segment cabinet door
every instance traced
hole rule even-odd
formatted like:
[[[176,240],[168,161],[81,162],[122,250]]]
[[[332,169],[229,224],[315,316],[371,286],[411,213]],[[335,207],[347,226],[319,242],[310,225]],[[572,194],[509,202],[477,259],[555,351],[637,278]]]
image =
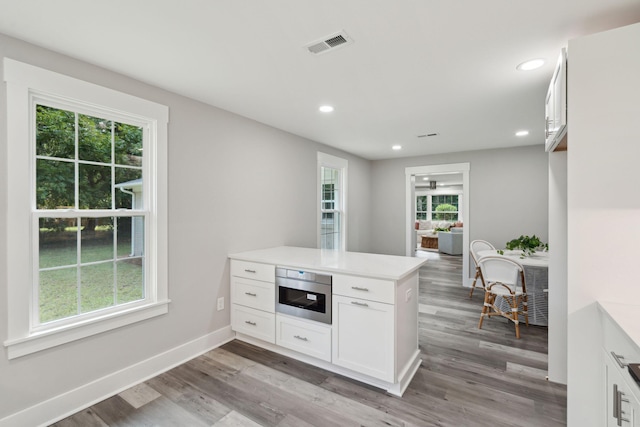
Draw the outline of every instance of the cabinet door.
[[[624,377],[627,373],[626,368],[620,368],[607,351],[604,351],[604,361],[606,390],[605,394],[606,398],[605,403],[606,427],[615,427],[622,426],[626,427],[633,426],[638,426],[637,419],[640,415],[640,405],[630,389]]]
[[[333,295],[333,329],[332,363],[388,382],[395,382],[394,339],[394,305],[341,296]]]

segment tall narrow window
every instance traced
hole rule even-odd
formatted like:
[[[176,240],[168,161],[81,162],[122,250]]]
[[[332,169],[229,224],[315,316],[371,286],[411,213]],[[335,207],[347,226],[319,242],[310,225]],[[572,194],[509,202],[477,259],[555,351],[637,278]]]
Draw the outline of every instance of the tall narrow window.
[[[347,164],[346,160],[322,153],[318,153],[319,179],[320,210],[319,215],[319,248],[326,249],[345,250],[346,246],[345,224],[346,222],[345,189]]]
[[[428,203],[430,202],[430,196],[426,195],[418,195],[416,198],[416,220],[424,220],[429,219]]]
[[[167,107],[129,95],[5,58],[4,63],[4,79],[7,84],[7,147],[10,159],[6,173],[12,184],[8,188],[8,246],[13,249],[7,253],[8,303],[8,338],[4,343],[11,359],[166,313],[168,309],[167,262]]]
[[[35,105],[36,129],[35,148],[36,178],[34,187],[36,206],[33,216],[38,232],[38,275],[35,296],[34,328],[47,324],[144,299],[147,292],[144,279],[145,273],[144,225],[148,212],[142,203],[143,157],[143,143],[144,131],[142,127],[46,105],[46,101],[39,99]]]

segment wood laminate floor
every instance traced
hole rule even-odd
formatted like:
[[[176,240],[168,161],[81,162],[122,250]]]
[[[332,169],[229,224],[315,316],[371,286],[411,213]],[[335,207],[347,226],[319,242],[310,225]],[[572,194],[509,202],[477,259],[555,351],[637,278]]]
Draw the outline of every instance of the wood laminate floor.
[[[491,318],[484,323],[482,331],[477,328],[483,295],[479,290],[469,300],[468,289],[461,287],[461,257],[418,251],[419,255],[431,259],[420,271],[420,289],[419,340],[423,363],[402,398],[389,395],[383,391],[236,340],[56,423],[56,427],[83,426],[269,426],[292,427],[319,426],[487,426],[495,427],[540,426],[566,426],[566,387],[546,381],[547,359],[547,328],[533,326],[523,327],[521,340],[516,340],[513,327],[506,319]]]

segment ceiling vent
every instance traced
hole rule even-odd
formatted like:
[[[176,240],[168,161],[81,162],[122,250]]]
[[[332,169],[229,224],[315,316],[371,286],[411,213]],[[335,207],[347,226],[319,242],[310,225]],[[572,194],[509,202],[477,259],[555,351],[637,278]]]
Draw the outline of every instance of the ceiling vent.
[[[314,42],[305,46],[308,51],[313,54],[320,54],[336,48],[342,46],[353,43],[353,40],[343,31],[342,31],[326,37],[319,41]]]

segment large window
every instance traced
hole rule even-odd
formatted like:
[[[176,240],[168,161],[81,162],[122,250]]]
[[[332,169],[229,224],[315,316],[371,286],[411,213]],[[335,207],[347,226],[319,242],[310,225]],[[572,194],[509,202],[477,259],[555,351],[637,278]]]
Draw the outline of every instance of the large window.
[[[424,195],[418,195],[416,198],[416,220],[435,220],[458,221],[460,216],[459,213],[459,195],[455,194],[428,194]]]
[[[128,124],[101,117],[49,106],[52,100],[35,98],[35,148],[36,178],[33,186],[36,202],[33,219],[37,223],[39,243],[35,253],[39,261],[34,306],[38,308],[33,320],[34,328],[82,315],[144,299],[147,293],[145,279],[144,222],[149,213],[139,201],[134,209],[134,199],[142,202],[143,154],[144,129],[137,125]]]
[[[435,220],[458,221],[458,195],[431,195],[431,219]]]
[[[9,186],[8,274],[9,284],[9,338],[5,343],[12,358],[128,324],[167,312],[166,241],[166,129],[168,110],[163,106],[5,58],[4,73],[7,89],[8,152],[11,159],[8,166]]]
[[[346,244],[345,228],[346,206],[345,189],[347,161],[342,159],[322,153],[318,153],[319,179],[320,210],[319,215],[319,248],[324,249],[328,249],[345,250]]]

